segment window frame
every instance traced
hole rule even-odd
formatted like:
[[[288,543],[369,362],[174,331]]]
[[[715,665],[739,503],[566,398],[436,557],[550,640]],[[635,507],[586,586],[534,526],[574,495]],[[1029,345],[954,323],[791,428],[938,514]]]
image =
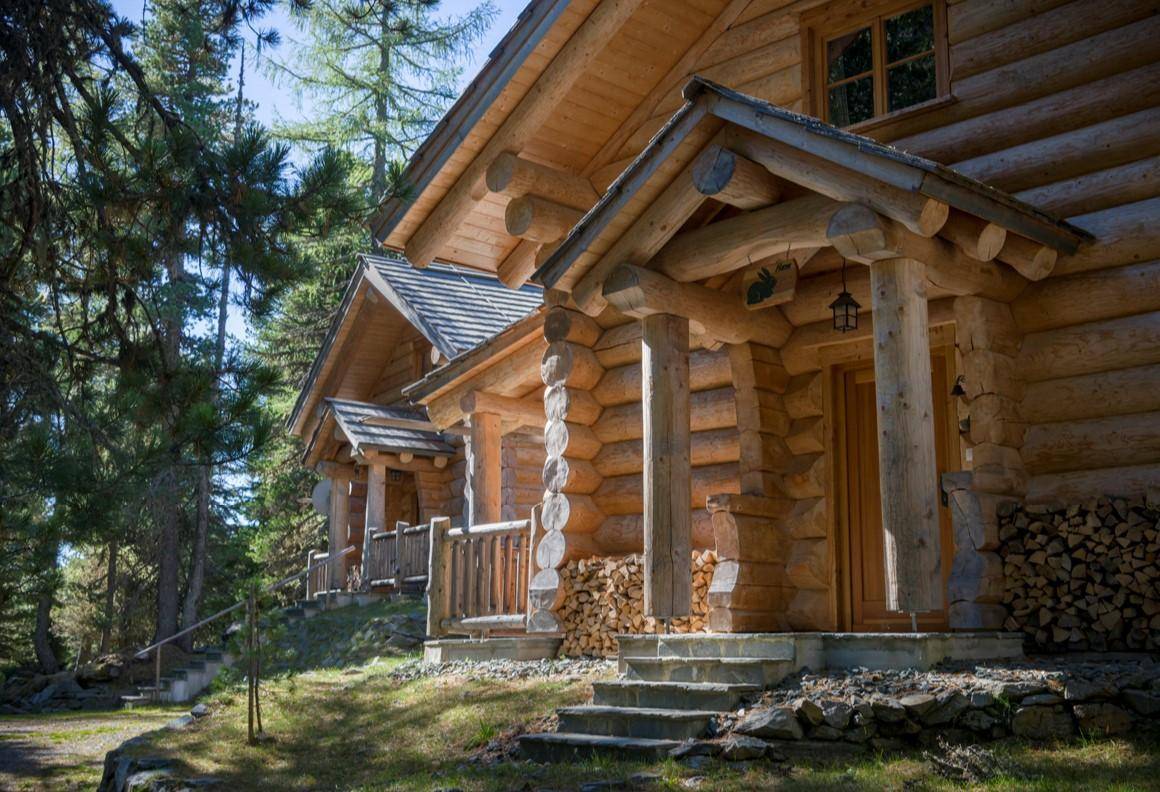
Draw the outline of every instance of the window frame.
[[[827,65],[827,44],[831,41],[869,26],[871,32],[874,115],[843,128],[850,130],[862,130],[875,127],[904,115],[914,114],[942,106],[954,100],[950,93],[949,62],[945,0],[901,0],[880,6],[872,0],[844,0],[802,16],[803,44],[808,54],[805,70],[807,104],[812,114],[830,124],[828,95],[830,86]],[[927,6],[932,6],[934,33],[933,49],[935,64],[935,97],[891,111],[889,107],[885,37],[885,20]],[[893,65],[900,65],[918,56],[898,59]],[[852,77],[836,81],[835,86],[856,79]]]

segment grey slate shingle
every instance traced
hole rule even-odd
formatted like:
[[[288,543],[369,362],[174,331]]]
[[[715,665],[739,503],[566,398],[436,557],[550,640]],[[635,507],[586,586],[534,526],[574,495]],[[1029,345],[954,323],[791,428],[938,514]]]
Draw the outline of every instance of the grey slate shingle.
[[[425,411],[402,407],[392,407],[332,398],[326,398],[326,403],[355,453],[368,449],[394,451],[409,451],[422,456],[452,456],[456,451],[440,433],[430,430],[383,425],[372,421],[376,419],[386,419],[427,423]]]
[[[524,317],[542,304],[542,291],[530,285],[514,291],[494,278],[447,265],[435,264],[423,269],[415,269],[407,262],[387,257],[365,254],[360,259],[378,274],[394,294],[387,297],[447,358],[453,358],[500,332],[514,322]]]

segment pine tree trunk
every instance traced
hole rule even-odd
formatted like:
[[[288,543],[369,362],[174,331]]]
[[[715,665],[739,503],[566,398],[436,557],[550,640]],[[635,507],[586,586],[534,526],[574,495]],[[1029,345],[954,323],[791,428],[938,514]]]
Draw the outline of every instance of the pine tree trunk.
[[[386,89],[378,89],[374,95],[375,116],[377,127],[374,134],[374,156],[372,172],[371,193],[371,202],[378,203],[384,199],[387,188],[387,153],[386,126],[389,118]],[[379,63],[378,74],[388,76],[390,67],[390,3],[383,3],[380,13],[379,49]]]
[[[59,664],[51,644],[51,612],[55,598],[55,579],[58,566],[57,555],[59,549],[54,542],[49,549],[51,558],[47,575],[39,593],[37,602],[35,630],[33,640],[36,657],[43,674],[55,674],[59,669]]]
[[[108,546],[108,554],[106,584],[105,598],[98,655],[103,656],[110,651],[111,638],[115,614],[114,614],[119,546],[117,539],[113,539]]]
[[[169,417],[170,450],[168,462],[158,474],[155,480],[153,496],[153,509],[158,528],[157,620],[155,641],[160,641],[178,632],[179,600],[180,509],[184,500],[180,488],[182,466],[181,461],[180,440],[177,436],[177,416]],[[181,361],[181,343],[185,310],[182,304],[176,312],[171,305],[163,322],[162,351],[165,369],[164,376],[172,382],[177,376]],[[175,249],[166,265],[170,284],[181,284],[185,278],[182,245],[175,239]],[[167,396],[173,398],[172,391]]]

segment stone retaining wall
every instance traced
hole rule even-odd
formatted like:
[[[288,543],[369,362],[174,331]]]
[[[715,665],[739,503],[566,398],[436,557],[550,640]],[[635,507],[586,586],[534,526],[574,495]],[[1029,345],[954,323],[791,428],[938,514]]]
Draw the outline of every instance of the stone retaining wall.
[[[1004,602],[1009,612],[1004,628],[1025,633],[1031,648],[1051,650],[1150,650],[1160,649],[1160,512],[1138,500],[1105,498],[1061,508],[1002,504],[999,509],[999,554],[1003,562]]]
[[[1035,740],[1119,734],[1160,725],[1160,665],[1148,657],[1070,662],[1061,666],[1010,668],[955,672],[888,672],[860,671],[814,675],[806,673],[785,682],[729,716],[718,731],[771,742],[770,756],[809,752],[828,754],[865,750],[896,750],[911,745],[932,745],[941,738],[951,742],[973,742],[997,739],[1012,735]],[[728,751],[728,738],[715,742],[718,749]]]

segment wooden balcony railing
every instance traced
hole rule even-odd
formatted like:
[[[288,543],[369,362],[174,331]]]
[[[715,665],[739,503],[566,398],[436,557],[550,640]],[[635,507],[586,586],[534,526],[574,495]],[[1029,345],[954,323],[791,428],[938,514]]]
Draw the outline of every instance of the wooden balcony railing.
[[[524,520],[451,529],[448,518],[432,519],[430,534],[428,597],[428,635],[436,637],[450,633],[483,634],[495,630],[508,631],[525,629],[531,550],[531,520]]]
[[[421,591],[428,578],[429,526],[425,525],[412,526],[399,521],[393,530],[377,531],[370,534],[364,546],[362,578],[370,588],[388,587],[398,589],[418,586]]]
[[[326,592],[331,590],[330,582],[332,578],[332,564],[326,563],[330,558],[329,553],[318,550],[308,551],[305,579],[306,589],[305,596],[307,600],[322,592]],[[347,551],[353,551],[353,548],[348,548]]]

